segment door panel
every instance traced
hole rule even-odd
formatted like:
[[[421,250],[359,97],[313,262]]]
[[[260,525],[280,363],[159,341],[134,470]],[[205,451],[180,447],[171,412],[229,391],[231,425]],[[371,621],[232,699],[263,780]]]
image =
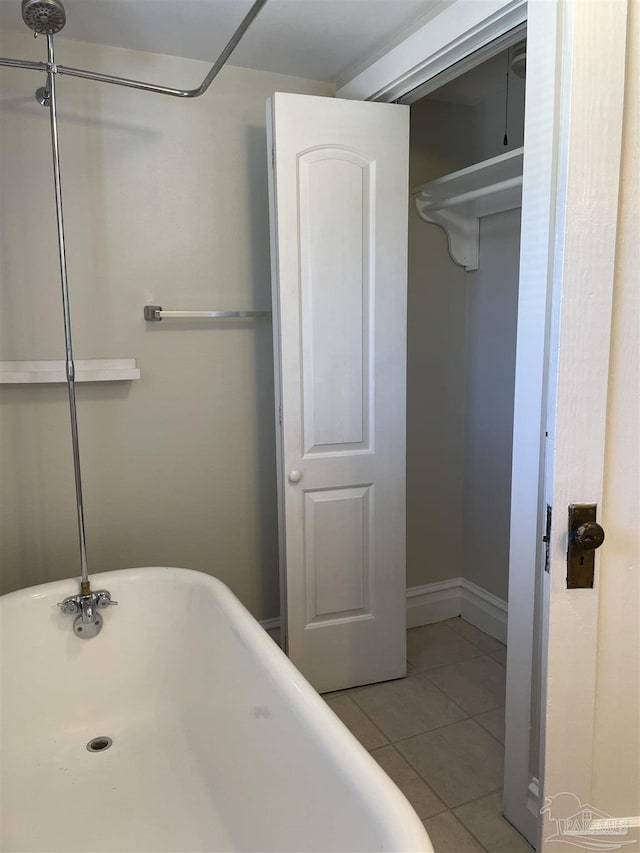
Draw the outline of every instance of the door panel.
[[[334,147],[321,147],[302,155],[299,160],[299,183],[301,294],[303,358],[304,429],[305,453],[341,450],[366,449],[369,425],[368,396],[370,375],[368,336],[370,330],[371,254],[374,222],[371,200],[375,166],[354,152]]]
[[[373,570],[372,560],[373,554],[370,518],[373,513],[372,486],[305,492],[305,526],[306,548],[305,561],[307,593],[307,626],[325,624],[338,618],[371,617],[370,605],[372,600]]]
[[[318,690],[330,690],[402,676],[406,671],[405,539],[406,287],[408,163],[408,108],[277,93],[267,106],[272,167],[270,179],[274,325],[279,423],[279,474],[281,513],[281,580],[285,586],[283,618],[288,654]]]

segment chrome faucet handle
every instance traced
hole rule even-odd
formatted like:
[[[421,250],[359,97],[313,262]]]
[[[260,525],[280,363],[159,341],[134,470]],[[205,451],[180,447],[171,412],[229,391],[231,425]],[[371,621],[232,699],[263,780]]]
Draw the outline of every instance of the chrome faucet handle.
[[[117,601],[112,600],[109,592],[105,590],[100,590],[94,593],[95,598],[97,607],[101,608],[105,608],[111,605],[118,605]]]
[[[61,602],[58,602],[57,606],[61,608],[63,613],[66,615],[74,615],[78,613],[79,609],[76,597],[72,596],[65,599]]]

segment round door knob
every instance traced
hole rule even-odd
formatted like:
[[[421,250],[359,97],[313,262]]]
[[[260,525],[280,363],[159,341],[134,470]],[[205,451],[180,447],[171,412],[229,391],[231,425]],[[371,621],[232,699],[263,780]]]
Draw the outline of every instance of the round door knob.
[[[595,522],[586,522],[576,528],[574,538],[576,545],[583,550],[594,550],[601,546],[605,538],[605,533],[601,525]]]
[[[297,470],[293,470],[289,473],[288,478],[290,483],[295,484],[299,482],[302,478],[302,473]]]

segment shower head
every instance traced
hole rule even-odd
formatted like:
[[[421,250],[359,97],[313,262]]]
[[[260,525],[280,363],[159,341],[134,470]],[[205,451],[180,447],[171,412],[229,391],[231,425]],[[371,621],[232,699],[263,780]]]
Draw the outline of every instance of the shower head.
[[[26,25],[37,34],[52,35],[61,31],[66,22],[66,16],[64,8],[60,0],[22,0],[22,16]]]

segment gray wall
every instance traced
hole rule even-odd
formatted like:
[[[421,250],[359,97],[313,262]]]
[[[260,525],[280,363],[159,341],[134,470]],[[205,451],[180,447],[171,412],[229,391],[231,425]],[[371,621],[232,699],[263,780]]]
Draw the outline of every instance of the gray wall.
[[[137,357],[143,379],[133,383],[81,385],[78,390],[90,568],[95,571],[146,564],[184,565],[219,575],[260,619],[278,613],[277,556],[271,331],[269,324],[164,323],[148,327],[140,316],[145,302],[174,307],[268,307],[270,301],[264,103],[273,90],[332,95],[329,84],[229,67],[201,100],[184,102],[66,78],[59,81],[61,143],[76,357]],[[483,539],[477,528],[489,485],[498,498],[491,517],[505,519],[509,393],[507,374],[495,387],[492,367],[508,368],[509,335],[517,260],[513,221],[508,252],[496,267],[486,255],[494,235],[502,247],[506,215],[484,219],[480,271],[468,274],[449,259],[444,232],[419,220],[411,202],[409,224],[409,290],[407,583],[413,586],[462,575],[506,599],[505,525]],[[62,358],[63,348],[47,114],[32,98],[39,76],[3,68],[0,107],[0,360]],[[66,391],[62,385],[0,388],[0,592],[76,574],[78,566]],[[412,107],[411,186],[501,152],[500,98],[472,108],[429,101]],[[60,62],[187,87],[202,78],[206,65],[200,62],[59,40]],[[41,60],[43,43],[27,34],[0,34],[1,54]],[[501,348],[494,350],[495,329],[501,329]],[[521,142],[510,128],[511,147]],[[477,428],[492,422],[487,434]]]
[[[507,133],[508,143],[505,147],[503,143],[505,127],[505,97],[503,92],[497,92],[473,107],[473,121],[474,127],[471,143],[474,163],[493,157],[522,146],[524,142],[524,125],[525,81],[511,74],[509,88],[509,107],[507,119]]]
[[[422,585],[461,576],[503,599],[507,600],[512,428],[520,216],[516,210],[481,219],[480,260],[478,272],[466,272],[449,259],[444,231],[421,221],[412,203],[410,213],[409,275],[407,529],[408,585]],[[411,183],[413,187],[436,177],[522,145],[523,87],[520,80],[512,89],[508,148],[503,147],[504,100],[501,92],[474,107],[426,100],[412,106],[411,135]]]
[[[480,225],[480,253],[478,270],[467,274],[467,322],[465,372],[464,477],[463,577],[505,600],[508,595],[508,573],[511,470],[519,250],[520,240],[520,210],[512,210],[482,218]]]
[[[67,78],[59,79],[60,129],[75,354],[77,358],[136,357],[143,376],[138,382],[79,385],[78,396],[90,570],[99,571],[138,565],[180,565],[218,575],[259,619],[278,614],[277,541],[271,328],[269,323],[164,322],[151,327],[141,319],[145,302],[172,307],[270,308],[270,289],[265,118],[265,99],[277,90],[332,96],[330,84],[228,67],[202,99],[183,101]],[[47,112],[34,101],[39,75],[1,68],[0,132],[0,360],[57,359],[64,357]],[[4,386],[0,392],[0,592],[79,573],[67,404],[65,386]],[[59,62],[187,87],[203,78],[206,63],[59,40]],[[1,55],[42,59],[44,40],[5,32],[0,39]]]
[[[409,225],[407,412],[407,585],[417,586],[462,575],[463,551],[460,529],[464,493],[463,472],[465,372],[466,272],[449,259],[446,236],[440,228],[427,224],[418,217],[414,203],[410,198]],[[414,187],[438,176],[469,165],[472,109],[428,101],[424,101],[411,107],[410,185]]]

